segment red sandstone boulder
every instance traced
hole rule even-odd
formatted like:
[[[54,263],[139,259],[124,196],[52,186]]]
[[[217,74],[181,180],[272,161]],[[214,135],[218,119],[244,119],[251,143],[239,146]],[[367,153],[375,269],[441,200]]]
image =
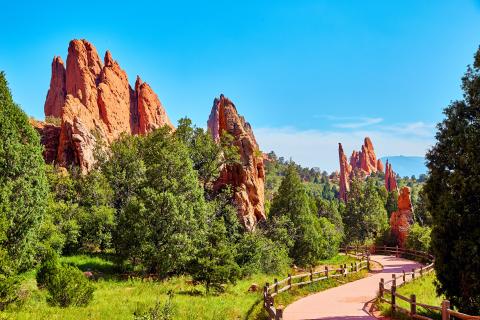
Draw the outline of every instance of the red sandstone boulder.
[[[231,135],[234,139],[233,144],[238,147],[240,154],[240,161],[241,163],[227,166],[222,169],[219,179],[215,183],[215,188],[220,189],[227,185],[233,186],[234,192],[234,201],[237,207],[239,219],[248,230],[253,230],[257,222],[266,218],[264,210],[264,185],[265,179],[264,162],[264,158],[255,139],[251,126],[243,117],[239,115],[235,106],[229,99],[221,95],[219,99],[215,99],[208,121],[208,129],[212,135],[215,141],[219,142],[223,131]]]
[[[59,129],[54,129],[50,126],[37,129],[42,136],[42,142],[45,146],[45,159],[49,162],[55,162],[62,166],[77,165],[84,171],[91,169],[95,160],[93,155],[98,139],[103,141],[107,146],[123,133],[132,134],[145,134],[164,125],[174,128],[157,96],[149,86],[138,78],[134,91],[129,84],[127,74],[112,57],[111,53],[107,50],[103,65],[94,46],[86,40],[72,40],[69,45],[66,70],[59,56],[55,58],[52,64],[52,74],[50,86],[44,108],[46,116],[52,116],[61,118],[61,124]]]
[[[379,158],[377,161],[377,171],[382,172],[384,172],[384,166],[381,160]]]
[[[390,225],[392,234],[396,236],[398,243],[400,247],[404,248],[406,243],[411,224],[413,224],[413,210],[410,197],[410,188],[405,186],[400,189],[400,193],[398,199],[398,211],[393,212],[390,219]]]

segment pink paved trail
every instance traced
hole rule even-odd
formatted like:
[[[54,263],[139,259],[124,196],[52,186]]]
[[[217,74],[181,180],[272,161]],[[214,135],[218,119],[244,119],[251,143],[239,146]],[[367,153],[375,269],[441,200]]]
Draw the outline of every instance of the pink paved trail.
[[[377,319],[371,314],[367,304],[376,298],[381,277],[386,281],[391,280],[394,273],[398,275],[404,270],[408,272],[415,268],[419,268],[421,265],[416,262],[392,256],[376,255],[372,255],[371,260],[376,261],[383,265],[384,269],[378,272],[371,273],[368,277],[329,289],[303,298],[287,306],[283,315],[283,320],[307,320],[330,319],[339,320],[343,319],[348,320],[356,320]],[[398,279],[397,285],[401,283],[403,279]],[[390,284],[385,287],[389,288]]]

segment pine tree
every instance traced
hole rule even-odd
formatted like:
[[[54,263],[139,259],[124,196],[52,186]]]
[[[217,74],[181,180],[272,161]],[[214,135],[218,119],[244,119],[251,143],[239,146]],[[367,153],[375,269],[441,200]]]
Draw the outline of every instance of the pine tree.
[[[48,187],[45,172],[45,165],[42,156],[42,149],[38,135],[30,124],[24,112],[14,103],[6,81],[5,74],[1,71],[0,76],[0,283],[8,283],[17,272],[23,271],[32,266],[35,252],[35,242],[39,225],[44,214]],[[3,285],[0,285],[0,310],[11,298],[11,289],[3,291]]]
[[[446,119],[437,126],[436,144],[427,154],[427,163],[429,170],[429,177],[424,188],[427,199],[427,208],[433,217],[432,240],[431,246],[435,257],[435,268],[438,280],[438,293],[442,293],[458,308],[464,312],[476,314],[480,311],[480,158],[480,48],[476,54],[473,66],[469,66],[465,75],[462,80],[465,99],[453,102],[444,111]]]

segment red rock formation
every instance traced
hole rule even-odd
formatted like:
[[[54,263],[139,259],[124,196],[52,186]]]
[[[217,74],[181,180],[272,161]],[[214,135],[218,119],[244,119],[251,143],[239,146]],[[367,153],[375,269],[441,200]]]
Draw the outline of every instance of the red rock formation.
[[[340,187],[340,193],[339,195],[341,200],[345,201],[346,203],[347,199],[347,194],[349,190],[351,176],[352,170],[352,159],[354,159],[354,155],[352,154],[350,165],[348,162],[343,150],[342,144],[340,142],[339,144],[339,151],[340,173],[339,181]]]
[[[388,159],[386,163],[385,174],[385,187],[388,192],[390,192],[397,189],[396,175],[392,168],[391,164],[388,163]]]
[[[382,172],[384,172],[384,167],[382,162],[379,158],[377,161],[377,171]]]
[[[64,64],[60,57],[56,56],[52,62],[52,73],[51,78],[50,85],[44,107],[45,116],[60,118],[61,116],[61,111],[65,101],[66,91],[66,72]]]
[[[253,230],[257,222],[266,218],[264,210],[264,183],[265,179],[264,162],[264,158],[255,139],[253,132],[250,125],[243,117],[238,114],[235,106],[229,99],[221,95],[219,99],[215,99],[208,121],[208,129],[211,133],[214,139],[218,142],[223,132],[229,133],[234,139],[233,144],[238,147],[240,154],[240,164],[236,164],[227,166],[222,169],[219,179],[214,183],[217,190],[222,188],[226,185],[232,185],[234,189],[234,201],[237,207],[239,219],[248,230]]]
[[[360,151],[353,151],[348,162],[341,145],[339,142],[340,181],[340,189],[339,196],[343,201],[347,201],[347,193],[349,190],[350,181],[355,177],[363,178],[378,171],[383,171],[383,164],[379,159],[377,160],[373,145],[370,138],[366,137]]]
[[[166,125],[174,129],[160,101],[149,85],[143,82],[138,77],[134,91],[130,86],[125,72],[112,57],[111,53],[107,51],[102,65],[94,45],[85,40],[72,40],[69,45],[66,71],[60,58],[56,56],[52,64],[52,77],[44,108],[46,116],[61,117],[61,125],[59,129],[58,139],[56,143],[49,141],[55,137],[50,132],[50,137],[43,138],[43,131],[38,128],[44,142],[49,144],[47,162],[55,162],[62,166],[66,166],[72,164],[80,166],[83,171],[89,170],[94,162],[93,152],[98,138],[108,145],[123,133],[134,134],[145,134],[156,128]],[[49,150],[57,145],[56,156],[52,161],[51,155],[56,152]]]
[[[57,156],[58,145],[60,133],[60,127],[53,124],[41,122],[30,119],[30,122],[40,135],[41,137],[41,142],[44,147],[43,154],[44,159],[47,163],[51,163],[55,161]]]
[[[404,248],[406,243],[411,224],[413,224],[413,210],[410,197],[410,188],[405,186],[400,189],[400,194],[398,198],[398,211],[393,212],[390,219],[390,225],[392,234],[394,234],[400,247]]]

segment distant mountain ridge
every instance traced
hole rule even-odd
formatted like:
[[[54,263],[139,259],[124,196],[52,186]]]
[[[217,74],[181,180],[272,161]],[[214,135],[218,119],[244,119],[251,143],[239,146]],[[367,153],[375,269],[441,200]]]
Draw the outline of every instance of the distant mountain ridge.
[[[398,156],[385,156],[380,158],[384,164],[387,160],[393,165],[394,171],[402,177],[415,175],[417,179],[420,174],[427,174],[427,168],[425,164],[425,158],[420,156],[406,156],[400,155]]]

